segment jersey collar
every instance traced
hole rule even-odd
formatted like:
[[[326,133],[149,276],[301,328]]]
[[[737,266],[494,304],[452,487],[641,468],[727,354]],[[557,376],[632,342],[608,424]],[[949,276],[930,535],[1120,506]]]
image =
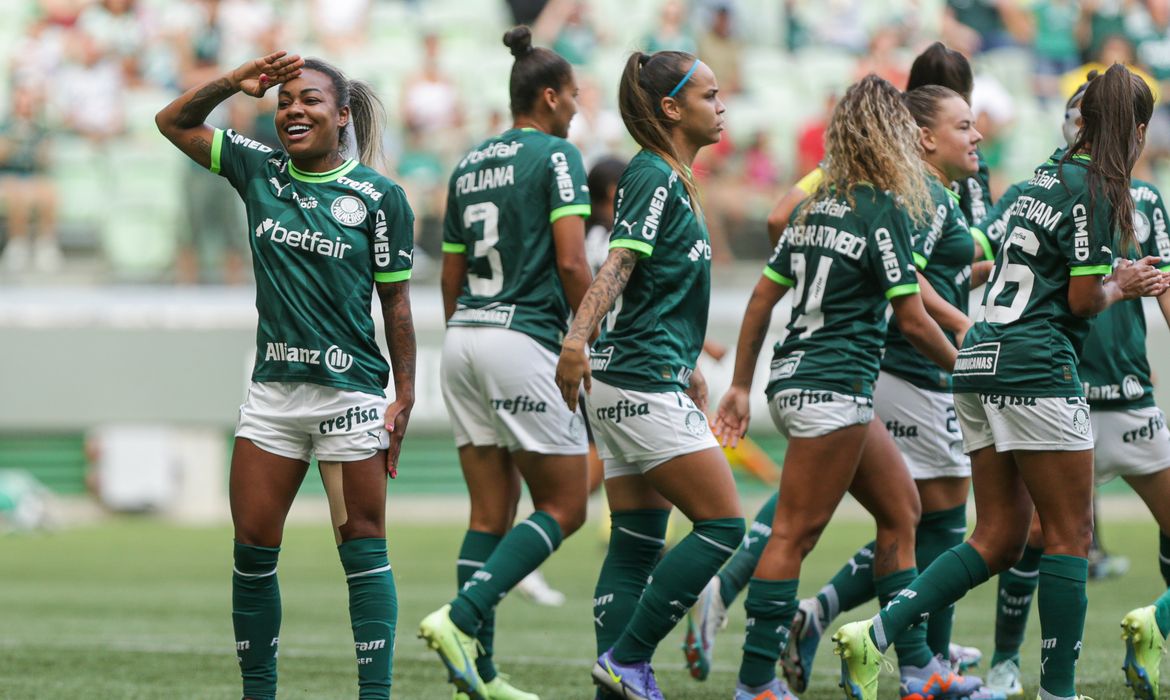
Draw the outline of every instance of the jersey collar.
[[[290,176],[299,181],[311,183],[321,183],[334,181],[350,172],[358,165],[358,161],[354,159],[349,159],[336,168],[329,171],[318,173],[305,172],[298,169],[290,160],[288,167]]]

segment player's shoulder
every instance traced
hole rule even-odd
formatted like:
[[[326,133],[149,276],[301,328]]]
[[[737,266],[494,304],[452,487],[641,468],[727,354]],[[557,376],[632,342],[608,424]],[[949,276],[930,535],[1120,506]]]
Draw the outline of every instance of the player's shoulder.
[[[619,188],[631,185],[638,185],[655,187],[660,186],[670,187],[679,182],[679,175],[662,157],[651,151],[644,149],[634,156],[628,164],[619,181]]]
[[[281,151],[278,151],[246,135],[235,131],[234,129],[229,128],[222,130],[223,138],[225,142],[229,143],[233,146],[252,150],[262,154],[273,155],[283,160],[288,156]]]

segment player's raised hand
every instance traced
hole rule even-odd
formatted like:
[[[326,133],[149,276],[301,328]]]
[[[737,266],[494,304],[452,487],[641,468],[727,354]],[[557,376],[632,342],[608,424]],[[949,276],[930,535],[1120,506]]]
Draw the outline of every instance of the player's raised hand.
[[[298,55],[289,55],[283,50],[244,63],[231,73],[231,81],[241,92],[257,98],[262,97],[269,88],[299,76],[305,61]]]
[[[584,346],[573,345],[566,343],[562,348],[555,374],[555,381],[570,411],[576,411],[582,382],[586,393],[591,392],[591,373],[588,358]]]
[[[749,391],[745,388],[732,385],[724,395],[719,404],[714,423],[714,434],[723,447],[735,447],[746,432],[750,421],[750,402]]]

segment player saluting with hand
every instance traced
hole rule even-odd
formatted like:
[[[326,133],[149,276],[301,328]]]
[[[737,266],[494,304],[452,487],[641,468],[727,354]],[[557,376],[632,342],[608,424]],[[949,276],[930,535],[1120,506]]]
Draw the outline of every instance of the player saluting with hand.
[[[155,120],[161,132],[191,159],[228,179],[245,202],[257,290],[258,329],[255,371],[237,426],[229,488],[234,528],[233,619],[245,698],[267,700],[276,696],[276,661],[281,612],[276,570],[285,517],[313,456],[317,456],[329,501],[340,558],[346,574],[361,699],[389,699],[397,604],[387,552],[384,521],[387,475],[394,475],[413,400],[416,345],[408,293],[413,251],[413,215],[401,188],[365,164],[380,160],[382,107],[366,84],[349,80],[329,63],[279,52],[248,62],[221,77],[186,92],[159,112]],[[280,88],[275,123],[284,151],[275,151],[238,133],[216,129],[203,122],[214,107],[239,91],[257,98],[273,87]],[[376,345],[370,306],[375,289],[380,300],[394,374],[395,400],[387,404],[384,392],[390,368]]]

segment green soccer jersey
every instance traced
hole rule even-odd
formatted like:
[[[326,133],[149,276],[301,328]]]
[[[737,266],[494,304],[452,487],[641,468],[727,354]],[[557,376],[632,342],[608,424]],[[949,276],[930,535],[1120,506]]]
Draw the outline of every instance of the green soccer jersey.
[[[970,289],[971,267],[973,261],[976,241],[959,207],[959,196],[932,178],[930,184],[931,195],[935,210],[929,225],[913,236],[913,256],[918,272],[944,301],[966,313]],[[882,371],[898,376],[923,389],[947,392],[951,390],[951,375],[917,351],[900,331],[896,323],[891,323],[888,328],[885,351],[881,364]],[[945,335],[954,343],[954,335],[948,331]]]
[[[826,390],[871,397],[887,329],[886,313],[890,299],[919,292],[912,247],[912,223],[888,193],[864,184],[853,189],[853,202],[836,194],[803,202],[791,220],[800,222],[800,210],[809,208],[803,222],[788,225],[762,274],[777,284],[793,288],[792,311],[786,338],[775,346],[767,390],[769,398],[780,390],[793,388]]]
[[[257,292],[258,330],[254,382],[307,382],[383,396],[388,380],[388,364],[376,344],[371,309],[374,282],[401,282],[410,278],[413,254],[413,214],[400,186],[353,159],[326,173],[300,172],[285,154],[230,130],[214,131],[210,169],[226,178],[245,201]]]
[[[619,180],[610,248],[629,248],[640,255],[622,295],[616,300],[590,356],[593,376],[612,386],[639,391],[670,391],[686,389],[705,338],[710,297],[710,240],[698,204],[691,200],[679,175],[658,155],[643,149],[632,159]]]
[[[1040,166],[1005,213],[1007,237],[999,253],[984,299],[984,320],[977,322],[968,333],[954,369],[954,390],[1016,396],[1071,397],[1083,395],[1077,368],[1081,347],[1088,332],[1089,321],[1073,314],[1067,301],[1070,277],[1106,275],[1111,271],[1111,206],[1102,194],[1092,204],[1086,184],[1088,156],[1076,155],[1062,166],[1052,160]]]
[[[985,218],[992,207],[989,167],[983,156],[981,151],[977,149],[978,165],[978,170],[976,174],[956,183],[954,188],[960,197],[960,208],[968,222],[978,222]]]
[[[1085,394],[1093,408],[1109,410],[1140,408],[1154,405],[1146,347],[1146,327],[1142,299],[1116,302],[1094,319],[1082,353],[1079,371]],[[1140,248],[1128,257],[1160,256],[1165,260],[1170,259],[1170,236],[1167,231],[1167,212],[1157,187],[1135,178],[1131,183],[1130,191],[1135,203],[1134,230]],[[1170,264],[1160,269],[1170,270]]]
[[[565,216],[589,216],[590,202],[584,166],[578,149],[565,140],[534,129],[511,129],[478,145],[458,163],[450,180],[443,236],[442,252],[466,255],[469,270],[456,309],[447,325],[507,328],[528,335],[554,353],[559,353],[570,311],[556,267],[556,252],[550,224]]]

